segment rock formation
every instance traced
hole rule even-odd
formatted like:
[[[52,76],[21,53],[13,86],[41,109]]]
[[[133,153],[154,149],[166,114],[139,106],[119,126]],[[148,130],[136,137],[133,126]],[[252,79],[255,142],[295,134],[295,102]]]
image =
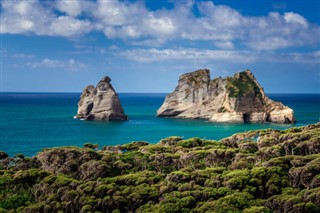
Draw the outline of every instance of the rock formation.
[[[177,86],[174,91],[167,96],[163,104],[157,111],[157,116],[162,117],[191,118],[195,119],[198,118],[207,119],[212,122],[248,123],[253,122],[293,123],[295,122],[293,110],[279,102],[273,101],[266,96],[263,89],[259,84],[252,73],[248,70],[237,73],[232,77],[210,79],[210,70],[204,69],[181,75]]]
[[[117,94],[110,83],[111,79],[107,76],[106,76],[97,84],[96,88],[92,85],[85,87],[78,103],[78,109],[76,117],[81,119],[88,120],[127,120],[127,117],[124,112]]]

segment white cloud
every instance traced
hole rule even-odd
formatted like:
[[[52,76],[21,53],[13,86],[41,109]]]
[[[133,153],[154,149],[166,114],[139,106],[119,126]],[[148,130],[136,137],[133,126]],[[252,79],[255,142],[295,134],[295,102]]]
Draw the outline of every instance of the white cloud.
[[[1,33],[7,33],[20,34],[34,32],[34,28],[45,25],[47,17],[44,15],[50,13],[50,11],[41,6],[36,0],[24,1],[10,1],[2,1],[1,26]]]
[[[182,2],[174,1],[174,8],[170,9],[162,8],[154,11],[147,8],[143,1],[123,1],[115,0],[111,1],[101,0],[94,1],[88,0],[56,0],[51,2],[35,0],[2,0],[1,33],[28,34],[73,37],[80,36],[95,31],[103,32],[108,39],[122,39],[129,44],[135,45],[161,47],[168,41],[182,40],[187,41],[211,41],[211,44],[223,49],[233,49],[235,44],[257,50],[274,50],[295,47],[307,46],[316,47],[320,42],[320,26],[311,23],[299,14],[292,12],[281,14],[277,12],[271,12],[266,16],[247,16],[228,6],[222,5],[217,5],[210,1],[201,2],[192,1]],[[194,15],[194,6],[198,9],[200,15]]]
[[[244,41],[250,48],[260,50],[274,50],[283,48],[305,46],[316,46],[320,41],[320,27],[317,25],[308,24],[305,19],[301,16],[297,14],[293,13],[285,13],[283,16],[276,12],[272,12],[266,17],[251,18],[248,30],[248,35]]]
[[[294,12],[289,12],[284,14],[284,18],[287,23],[297,23],[301,25],[306,28],[308,25],[307,20],[303,17],[301,15],[293,13]]]
[[[113,45],[107,48],[98,47],[98,46],[83,45],[79,44],[75,44],[74,47],[77,50],[69,52],[72,54],[80,55],[85,54],[103,54],[101,55],[108,53],[108,49],[111,50],[115,51],[117,48],[119,49],[117,46]]]
[[[46,58],[40,61],[34,61],[26,63],[26,65],[30,67],[35,69],[39,68],[60,69],[64,69],[70,71],[80,71],[87,68],[87,65],[83,63],[77,61],[73,59],[65,60],[57,60]]]
[[[207,21],[213,22],[211,26],[213,26],[217,28],[223,28],[239,27],[242,23],[244,18],[240,13],[233,9],[227,6],[218,6],[213,4],[215,3],[207,1],[209,2],[201,2],[197,5],[203,16],[204,14],[207,19]]]
[[[285,62],[289,62],[306,63],[313,63],[320,64],[320,51],[313,51],[315,52],[303,53],[292,53],[282,54],[283,57],[279,59],[278,60]],[[277,57],[276,54],[273,60],[276,61],[277,59],[275,58]]]
[[[226,61],[230,63],[242,63],[265,62],[280,62],[284,63],[288,62],[292,63],[320,63],[320,51],[311,52],[307,53],[285,53],[263,52],[248,51],[226,50],[219,50],[197,49],[159,49],[151,48],[149,49],[136,49],[124,51],[118,54],[121,56],[131,60],[144,63],[148,63],[158,61],[171,61],[175,60],[200,61],[208,62],[213,61]]]
[[[80,1],[74,0],[57,0],[56,5],[55,5],[58,10],[65,13],[70,16],[75,17],[81,14],[82,10],[81,6]]]
[[[149,11],[142,2],[132,2],[134,3],[115,1],[110,1],[98,0],[96,5],[96,9],[91,13],[91,15],[95,21],[98,30],[102,31],[109,38],[138,39],[148,37],[159,38],[157,37],[166,38],[173,36],[176,32],[176,27],[174,21],[171,17],[173,15],[172,12],[167,11],[163,10],[153,11]]]
[[[0,48],[0,56],[4,58],[4,57],[8,57],[20,59],[28,59],[35,58],[35,56],[30,54],[22,53],[11,51],[7,51],[9,50],[5,48]]]
[[[134,60],[140,62],[166,61],[169,60],[192,60],[196,61],[203,60],[201,61],[219,60],[219,61],[223,60],[232,61],[240,63],[246,63],[251,62],[255,60],[255,56],[252,54],[248,54],[251,52],[245,51],[221,50],[210,50],[188,49],[158,49],[152,48],[150,49],[137,49],[125,51],[119,54],[127,58],[127,59]]]
[[[48,34],[68,37],[77,36],[83,34],[92,30],[92,27],[90,22],[86,20],[79,20],[69,16],[61,16],[54,18],[49,29],[49,30]]]
[[[1,4],[2,8],[1,19],[1,33],[14,34],[28,34],[45,35],[56,36],[73,37],[81,35],[89,32],[94,29],[91,25],[90,21],[77,19],[73,17],[61,15],[59,16],[53,12],[53,8],[50,8],[46,1],[41,3],[39,0],[22,0],[18,1],[12,0],[4,0]]]

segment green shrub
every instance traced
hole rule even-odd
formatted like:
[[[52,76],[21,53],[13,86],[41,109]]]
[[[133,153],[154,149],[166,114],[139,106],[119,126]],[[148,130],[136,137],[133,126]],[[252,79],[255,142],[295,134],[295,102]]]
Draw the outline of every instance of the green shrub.
[[[254,206],[247,208],[242,211],[244,213],[271,213],[272,211],[266,207],[262,206]]]
[[[84,144],[84,148],[95,149],[93,150],[98,149],[99,145],[98,144],[86,143]]]
[[[20,189],[20,190],[9,192],[7,192],[1,195],[0,204],[0,208],[6,209],[8,210],[13,209],[17,209],[18,207],[25,206],[27,202],[31,202],[35,199],[34,198],[30,190],[31,189]]]
[[[226,87],[229,91],[229,97],[242,97],[252,93],[253,94],[261,97],[262,95],[258,86],[247,74],[245,71],[244,72],[240,72],[238,77],[232,79],[226,86]]]
[[[195,147],[200,146],[202,146],[203,142],[203,140],[199,138],[189,138],[191,139],[183,140],[178,142],[177,145],[180,146],[187,148]]]

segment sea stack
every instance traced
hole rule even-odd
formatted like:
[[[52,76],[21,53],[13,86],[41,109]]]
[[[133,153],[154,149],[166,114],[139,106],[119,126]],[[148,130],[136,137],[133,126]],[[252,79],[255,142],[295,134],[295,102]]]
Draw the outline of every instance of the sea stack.
[[[292,123],[296,122],[293,110],[279,102],[275,102],[267,97],[263,89],[253,75],[249,70],[237,73],[232,77],[210,79],[210,72],[207,68],[184,74],[180,76],[178,84],[174,91],[167,96],[162,106],[157,110],[157,117],[169,117],[199,119],[206,119],[212,122],[245,123],[261,123],[265,122],[280,123]]]
[[[76,118],[87,120],[107,120],[105,121],[118,120],[123,121],[129,119],[125,114],[117,94],[110,83],[111,79],[107,76],[106,76],[97,84],[96,88],[92,85],[85,87],[78,103],[78,109],[77,113]]]

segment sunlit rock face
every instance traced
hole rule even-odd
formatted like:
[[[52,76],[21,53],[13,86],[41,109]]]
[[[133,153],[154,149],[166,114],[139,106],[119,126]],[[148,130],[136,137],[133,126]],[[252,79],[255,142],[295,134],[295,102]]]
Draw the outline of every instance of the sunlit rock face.
[[[110,83],[111,79],[107,76],[106,76],[97,84],[96,88],[92,85],[85,87],[78,103],[78,109],[77,113],[76,118],[87,120],[126,120],[128,119],[123,109],[117,94]]]
[[[237,73],[232,77],[210,79],[210,70],[204,69],[181,75],[177,86],[174,91],[167,96],[163,104],[157,111],[157,116],[162,117],[190,118],[193,119],[206,119],[212,122],[247,123],[267,122],[280,123],[294,123],[295,121],[293,110],[279,102],[273,101],[266,96],[263,89],[253,75],[249,70]]]

